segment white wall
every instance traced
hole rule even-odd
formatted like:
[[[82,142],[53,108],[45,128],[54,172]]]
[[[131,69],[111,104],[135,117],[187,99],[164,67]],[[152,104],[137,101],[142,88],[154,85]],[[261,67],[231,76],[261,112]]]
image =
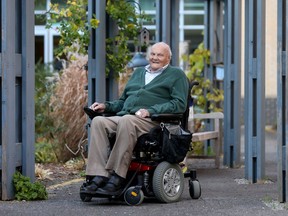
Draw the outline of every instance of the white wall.
[[[265,76],[265,84],[266,90],[265,92],[266,98],[277,98],[277,0],[266,0],[266,42],[265,46],[266,56],[265,71],[266,69]],[[243,14],[242,19],[242,71],[241,96],[244,97],[244,38],[245,32],[244,25],[245,21],[244,17],[245,11],[244,4],[245,6],[244,0],[242,0],[242,10]]]

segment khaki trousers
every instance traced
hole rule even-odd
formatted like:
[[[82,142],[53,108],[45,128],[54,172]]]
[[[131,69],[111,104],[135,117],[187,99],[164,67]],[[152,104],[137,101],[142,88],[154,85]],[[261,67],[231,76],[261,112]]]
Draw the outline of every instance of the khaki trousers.
[[[96,117],[92,120],[91,127],[90,140],[88,154],[88,158],[86,170],[86,175],[90,175],[93,176],[97,175],[109,177],[112,171],[114,171],[120,176],[124,178],[126,177],[126,174],[130,164],[134,147],[136,143],[138,137],[145,133],[149,132],[151,128],[160,124],[152,121],[150,118],[141,118],[134,115],[125,115],[123,116],[104,117],[100,116]],[[116,140],[113,148],[110,153],[110,144],[108,138],[108,134],[112,134],[116,132]]]

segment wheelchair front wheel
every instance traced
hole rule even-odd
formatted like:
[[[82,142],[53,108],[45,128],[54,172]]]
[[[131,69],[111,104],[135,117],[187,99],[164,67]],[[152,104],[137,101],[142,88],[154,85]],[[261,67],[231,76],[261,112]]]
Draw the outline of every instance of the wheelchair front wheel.
[[[126,204],[131,205],[139,205],[143,202],[144,198],[144,194],[140,187],[134,186],[136,187],[131,187],[126,190],[124,194],[124,199],[126,203]]]
[[[82,191],[83,189],[87,184],[87,182],[84,182],[82,186],[81,184],[80,191],[80,197],[81,201],[86,202],[90,202],[92,200],[92,196],[89,195],[84,193],[81,193],[81,189]]]
[[[189,193],[191,198],[194,199],[199,199],[201,195],[201,188],[200,184],[198,180],[189,180]]]
[[[165,161],[159,164],[154,171],[153,180],[152,185],[153,183],[153,191],[157,199],[162,202],[167,203],[179,201],[180,198],[183,192],[184,186],[184,176],[179,165],[177,164],[171,164]]]
[[[92,196],[87,195],[82,193],[80,193],[80,199],[84,202],[90,202],[92,200]]]

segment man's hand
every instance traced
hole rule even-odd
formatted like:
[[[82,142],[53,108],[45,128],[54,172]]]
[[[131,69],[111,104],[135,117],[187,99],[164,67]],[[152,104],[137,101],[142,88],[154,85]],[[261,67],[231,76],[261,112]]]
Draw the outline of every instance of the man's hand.
[[[102,113],[102,111],[103,113],[106,107],[104,103],[100,103],[96,102],[92,104],[89,108],[96,112]]]
[[[150,112],[149,114],[148,110],[144,109],[139,109],[135,114],[135,115],[143,118],[148,117],[150,116]]]

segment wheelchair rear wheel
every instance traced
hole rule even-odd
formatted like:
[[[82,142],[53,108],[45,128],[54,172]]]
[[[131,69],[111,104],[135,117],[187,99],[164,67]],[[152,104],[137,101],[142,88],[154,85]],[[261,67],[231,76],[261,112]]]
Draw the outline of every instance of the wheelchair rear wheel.
[[[156,168],[153,177],[153,191],[157,199],[162,202],[167,203],[179,201],[180,198],[183,192],[184,186],[184,176],[179,165],[177,164],[171,164],[165,161],[159,164]]]

